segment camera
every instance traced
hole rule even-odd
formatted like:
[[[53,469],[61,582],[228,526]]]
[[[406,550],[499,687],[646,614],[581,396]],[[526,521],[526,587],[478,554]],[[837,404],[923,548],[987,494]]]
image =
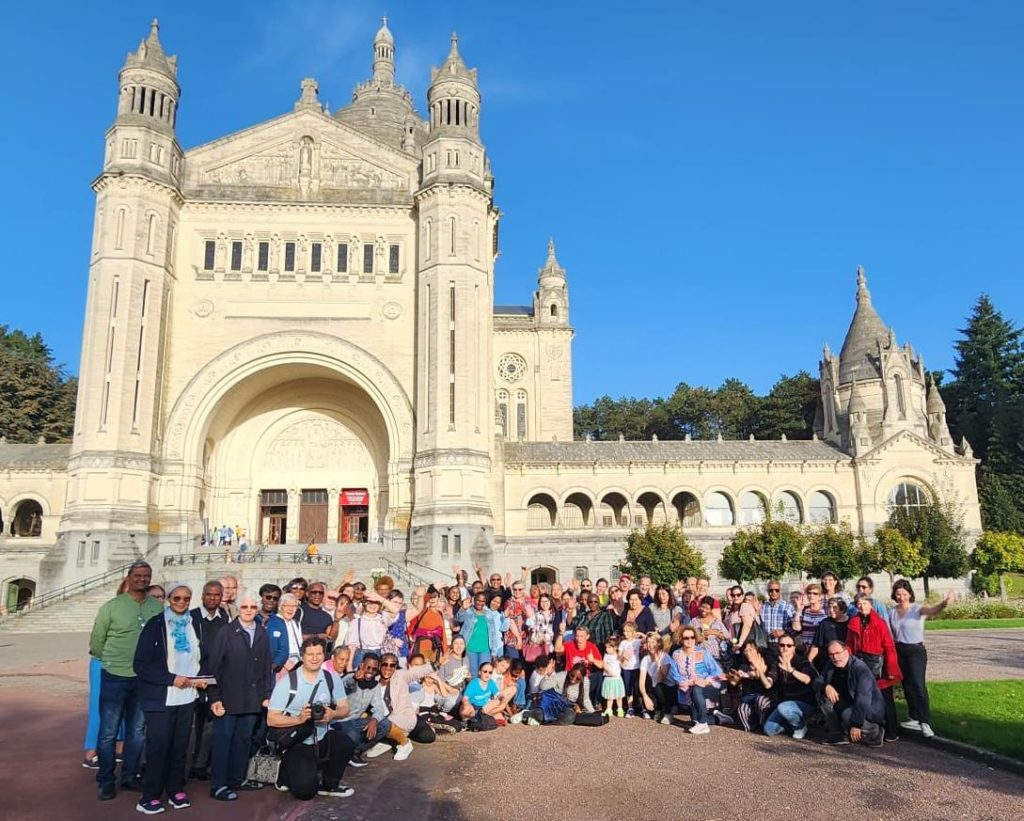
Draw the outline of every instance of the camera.
[[[326,711],[325,705],[318,703],[314,703],[310,705],[311,712],[311,716],[314,722],[319,722],[325,717]]]

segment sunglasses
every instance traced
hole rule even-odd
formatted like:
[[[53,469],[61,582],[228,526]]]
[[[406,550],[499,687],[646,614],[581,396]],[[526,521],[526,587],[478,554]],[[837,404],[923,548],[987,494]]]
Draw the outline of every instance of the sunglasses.
[[[176,602],[182,602],[187,603],[191,601],[191,596],[171,596],[169,601]]]
[[[479,674],[485,674],[489,675],[494,671],[491,669],[482,669],[478,670]]]
[[[309,596],[320,596],[324,595],[324,591],[322,590],[309,590],[308,593]]]
[[[302,591],[306,591],[306,587],[302,585],[293,585],[288,589]]]
[[[499,582],[501,581],[501,577],[499,576],[492,576],[489,581],[495,582]]]
[[[239,608],[241,610],[248,610],[250,609],[254,610],[258,609],[258,606],[254,604],[251,604],[247,605],[240,605]]]
[[[383,662],[379,665],[381,669],[388,668],[397,668],[397,663],[393,662]]]
[[[781,648],[784,647],[795,647],[795,643],[791,642],[779,642],[778,646]]]
[[[696,637],[694,636],[683,636],[681,641],[696,641]]]
[[[767,588],[768,592],[781,592],[781,588],[777,587],[769,587],[771,588]]]

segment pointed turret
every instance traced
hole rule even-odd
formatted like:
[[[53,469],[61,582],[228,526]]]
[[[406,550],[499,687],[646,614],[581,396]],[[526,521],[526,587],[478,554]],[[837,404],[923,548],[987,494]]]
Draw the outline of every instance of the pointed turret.
[[[546,262],[538,271],[538,290],[534,296],[534,315],[537,323],[543,326],[568,326],[568,297],[566,273],[556,258],[554,239],[549,238]]]
[[[954,444],[948,428],[946,417],[946,408],[935,381],[931,379],[927,396],[926,409],[928,420],[928,430],[929,436],[934,443],[950,453],[954,453]]]
[[[395,79],[394,47],[394,39],[387,25],[387,16],[382,18],[382,25],[375,36],[374,45],[373,81],[383,87],[389,87],[394,85]]]
[[[428,97],[431,131],[439,129],[453,129],[472,138],[478,138],[479,126],[480,95],[477,83],[477,71],[466,67],[459,51],[457,34],[453,32],[449,54],[440,68],[432,69]]]
[[[889,342],[889,331],[873,306],[863,267],[857,266],[857,306],[842,347],[839,359],[839,384],[845,384],[861,379],[879,378],[881,374],[878,358],[879,347],[888,348]]]

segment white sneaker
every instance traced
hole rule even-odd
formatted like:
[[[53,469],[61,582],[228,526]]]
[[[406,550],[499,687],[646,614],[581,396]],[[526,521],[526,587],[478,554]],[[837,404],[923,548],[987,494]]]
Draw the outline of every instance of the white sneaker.
[[[541,722],[532,716],[526,719],[526,723],[530,726],[540,726]]]
[[[663,716],[659,722],[664,725],[668,725],[672,722],[668,716]]]
[[[926,738],[931,738],[935,736],[935,733],[928,723],[921,722],[920,727],[922,735]]]
[[[791,737],[795,740],[801,740],[805,738],[808,731],[806,726],[794,730]]]
[[[724,725],[726,726],[734,724],[734,720],[732,717],[720,710],[714,710],[713,715],[717,720],[720,725]]]
[[[411,742],[407,741],[405,743],[397,747],[393,760],[400,761],[407,759],[411,754],[413,750],[413,746]]]
[[[363,754],[367,758],[376,758],[391,750],[391,747],[387,744],[379,742]]]
[[[900,723],[900,726],[906,729],[917,731],[922,731],[922,723],[916,720],[910,719]]]
[[[508,724],[519,724],[523,722],[526,715],[524,710],[520,710],[520,711],[511,716],[508,720]]]
[[[688,730],[689,733],[697,735],[710,734],[710,729],[708,723],[694,723]]]

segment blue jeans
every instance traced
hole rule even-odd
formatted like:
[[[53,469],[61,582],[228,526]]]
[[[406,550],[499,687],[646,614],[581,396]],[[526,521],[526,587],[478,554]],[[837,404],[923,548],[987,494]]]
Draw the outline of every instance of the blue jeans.
[[[516,679],[516,693],[512,701],[513,704],[521,708],[525,708],[527,702],[526,697],[526,679],[521,677]]]
[[[100,690],[99,703],[100,723],[97,744],[99,767],[96,778],[98,785],[115,784],[115,746],[119,729],[124,721],[124,744],[121,783],[131,780],[139,774],[141,759],[145,736],[144,716],[138,701],[138,678],[117,676],[102,669],[100,679]]]
[[[481,664],[492,661],[492,654],[489,652],[480,653],[467,651],[466,656],[469,669],[470,678],[476,678],[478,669]]]
[[[360,752],[384,738],[390,730],[391,722],[386,718],[379,720],[377,724],[377,732],[370,738],[365,736],[364,731],[369,719],[363,718],[357,718],[333,722],[329,727],[339,731],[353,743],[356,753]]]
[[[781,734],[788,729],[797,730],[804,728],[807,719],[815,713],[818,708],[814,705],[792,700],[779,703],[766,720],[763,727],[765,734],[771,736]]]
[[[709,723],[709,718],[707,703],[707,699],[713,699],[717,701],[720,697],[720,690],[711,685],[701,687],[694,685],[689,688],[688,692],[690,697],[691,707],[691,718],[696,723]],[[712,717],[710,723],[718,723]]]
[[[213,718],[213,733],[211,749],[210,783],[212,791],[224,786],[236,788],[246,779],[254,729],[261,714],[255,713],[227,714],[219,718]]]

